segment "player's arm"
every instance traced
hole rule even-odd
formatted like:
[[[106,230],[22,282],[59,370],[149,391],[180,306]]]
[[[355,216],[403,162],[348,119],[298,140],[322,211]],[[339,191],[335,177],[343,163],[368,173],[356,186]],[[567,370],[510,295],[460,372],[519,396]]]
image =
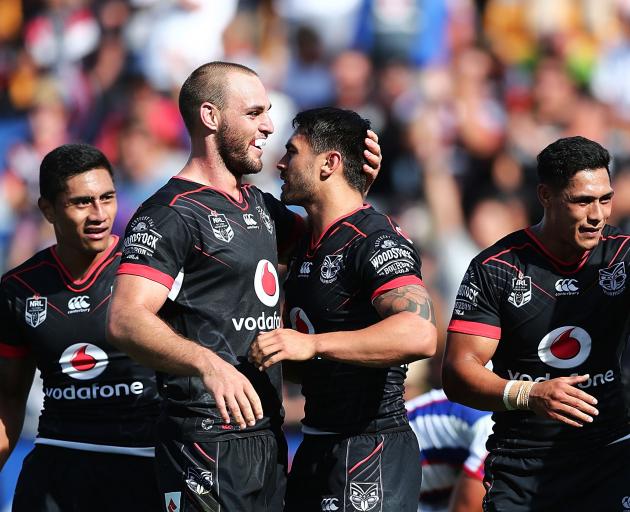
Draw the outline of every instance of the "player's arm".
[[[262,408],[260,400],[249,380],[233,366],[208,349],[177,334],[171,327],[158,317],[157,313],[166,301],[170,289],[164,285],[141,276],[123,274],[117,276],[108,314],[107,328],[108,340],[142,364],[157,370],[178,375],[197,376],[201,379],[204,385],[214,396],[218,409],[226,423],[230,422],[230,414],[243,429],[247,424],[254,425],[256,419],[262,418]]]
[[[485,489],[482,480],[473,477],[462,471],[455,485],[449,504],[449,512],[482,512],[482,501],[485,494]]]
[[[507,409],[506,401],[516,408],[515,398],[521,386],[525,385],[529,387],[529,397],[526,407],[539,415],[579,427],[585,422],[592,422],[592,416],[599,413],[594,406],[597,402],[595,398],[576,387],[580,383],[588,380],[588,375],[569,377],[562,377],[532,384],[521,381],[509,381],[500,377],[485,367],[494,354],[498,345],[498,340],[485,337],[457,332],[450,332],[447,339],[442,371],[443,387],[449,399],[477,409],[497,411],[503,411]],[[513,382],[509,389],[504,401],[504,393],[509,382]]]
[[[0,358],[0,471],[7,461],[19,438],[23,425],[28,394],[33,380],[35,365],[31,357],[21,357],[19,358]]]
[[[282,360],[300,361],[307,360],[317,356],[333,360],[375,367],[384,367],[406,363],[419,359],[430,357],[435,353],[437,338],[433,305],[425,286],[414,284],[399,287],[388,291],[378,296],[373,303],[382,320],[368,327],[353,331],[341,331],[319,334],[306,334],[290,329],[280,329],[260,334],[252,345],[251,356],[260,369],[265,369]]]

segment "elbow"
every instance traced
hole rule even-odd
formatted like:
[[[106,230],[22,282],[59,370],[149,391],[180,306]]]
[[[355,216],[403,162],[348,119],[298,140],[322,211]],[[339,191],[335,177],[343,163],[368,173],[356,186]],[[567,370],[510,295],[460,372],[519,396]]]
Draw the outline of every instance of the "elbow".
[[[451,401],[461,403],[462,396],[461,398],[459,391],[461,389],[460,380],[455,369],[449,361],[445,358],[442,364],[441,378],[442,380],[442,387],[447,397]]]

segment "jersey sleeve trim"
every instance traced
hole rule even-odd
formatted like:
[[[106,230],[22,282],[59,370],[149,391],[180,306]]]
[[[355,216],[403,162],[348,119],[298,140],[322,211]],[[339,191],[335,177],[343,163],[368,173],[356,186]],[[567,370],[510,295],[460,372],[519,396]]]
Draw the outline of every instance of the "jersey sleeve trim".
[[[143,277],[163,285],[170,290],[173,284],[175,279],[167,274],[148,266],[134,263],[122,263],[117,270],[117,275],[128,274]]]
[[[9,358],[22,358],[28,355],[30,351],[29,347],[25,346],[16,346],[0,343],[0,357]]]
[[[373,292],[371,298],[371,302],[379,296],[390,290],[404,286],[415,285],[419,285],[424,287],[423,281],[417,276],[402,276],[392,280],[382,285]]]
[[[497,340],[499,340],[501,336],[501,328],[499,327],[481,323],[462,320],[451,320],[447,330],[450,332],[454,332],[485,337]]]

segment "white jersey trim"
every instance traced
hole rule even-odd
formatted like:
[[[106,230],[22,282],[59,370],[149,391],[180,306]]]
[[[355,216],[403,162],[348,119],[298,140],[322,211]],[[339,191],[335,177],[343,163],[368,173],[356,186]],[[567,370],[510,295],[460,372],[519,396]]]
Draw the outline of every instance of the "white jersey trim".
[[[119,454],[153,458],[155,455],[155,447],[126,447],[105,445],[77,442],[37,437],[34,442],[38,444],[54,446],[71,449],[103,453]]]

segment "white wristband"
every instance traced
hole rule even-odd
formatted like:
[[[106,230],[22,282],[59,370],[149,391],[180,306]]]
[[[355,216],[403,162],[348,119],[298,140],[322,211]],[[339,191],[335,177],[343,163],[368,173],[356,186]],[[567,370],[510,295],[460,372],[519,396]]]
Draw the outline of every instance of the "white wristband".
[[[503,402],[507,410],[514,410],[517,408],[511,405],[509,401],[509,393],[512,386],[518,382],[517,380],[509,380],[506,385],[503,392]]]

